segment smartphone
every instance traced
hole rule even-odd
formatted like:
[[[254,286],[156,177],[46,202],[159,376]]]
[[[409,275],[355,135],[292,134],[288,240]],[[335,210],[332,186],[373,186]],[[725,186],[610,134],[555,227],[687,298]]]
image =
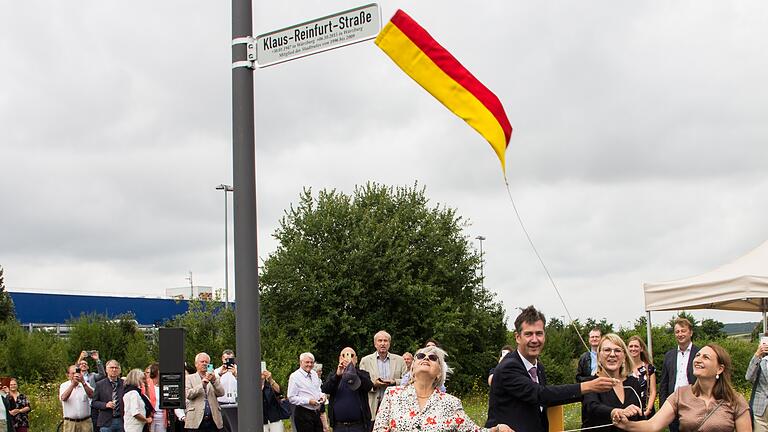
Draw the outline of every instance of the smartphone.
[[[208,364],[207,369],[207,373],[212,373],[214,372],[214,368],[213,364]]]
[[[265,361],[261,361],[260,367],[261,365],[261,371],[267,370],[266,363]]]
[[[768,344],[768,336],[762,336],[760,340],[760,343],[763,344]]]

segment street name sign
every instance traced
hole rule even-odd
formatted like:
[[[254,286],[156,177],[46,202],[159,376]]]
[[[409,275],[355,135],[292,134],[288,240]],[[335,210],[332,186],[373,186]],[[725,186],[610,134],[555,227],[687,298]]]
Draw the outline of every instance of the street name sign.
[[[375,38],[381,29],[381,24],[378,4],[373,3],[320,18],[257,36],[256,41],[256,62],[259,67],[265,67],[329,50]]]

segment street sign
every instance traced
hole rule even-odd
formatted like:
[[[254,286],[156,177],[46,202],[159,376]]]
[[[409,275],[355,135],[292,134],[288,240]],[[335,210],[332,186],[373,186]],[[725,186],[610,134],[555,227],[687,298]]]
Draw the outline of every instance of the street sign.
[[[380,14],[378,4],[373,3],[271,32],[257,36],[257,57],[256,61],[259,67],[264,67],[371,39],[377,36],[381,28]]]

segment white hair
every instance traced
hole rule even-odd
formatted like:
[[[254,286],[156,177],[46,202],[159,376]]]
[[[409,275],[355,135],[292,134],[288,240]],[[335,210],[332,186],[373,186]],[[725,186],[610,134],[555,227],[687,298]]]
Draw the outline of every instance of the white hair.
[[[195,356],[195,363],[197,363],[198,362],[200,358],[204,356],[208,358],[208,362],[210,363],[210,357],[207,353],[203,352],[199,353]]]
[[[305,353],[301,353],[299,357],[300,362],[307,358],[311,359],[314,363],[315,359],[314,355],[310,352],[303,352]]]
[[[433,353],[437,355],[438,359],[438,363],[440,368],[440,373],[433,384],[434,388],[436,388],[444,385],[446,381],[448,375],[454,371],[448,365],[445,360],[447,353],[442,349],[436,346],[430,346],[419,349],[415,354],[422,353],[429,354]]]
[[[391,335],[387,332],[383,330],[381,330],[375,334],[373,339],[375,344],[376,339],[380,336],[385,336],[391,343]]]

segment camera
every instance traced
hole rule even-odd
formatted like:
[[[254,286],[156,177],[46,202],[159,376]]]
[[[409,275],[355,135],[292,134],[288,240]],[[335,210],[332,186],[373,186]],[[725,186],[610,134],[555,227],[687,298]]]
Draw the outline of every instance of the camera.
[[[235,358],[233,357],[231,357],[226,359],[224,364],[226,368],[231,368],[235,366]]]
[[[75,369],[75,373],[81,373],[81,371],[80,367],[76,367]]]

